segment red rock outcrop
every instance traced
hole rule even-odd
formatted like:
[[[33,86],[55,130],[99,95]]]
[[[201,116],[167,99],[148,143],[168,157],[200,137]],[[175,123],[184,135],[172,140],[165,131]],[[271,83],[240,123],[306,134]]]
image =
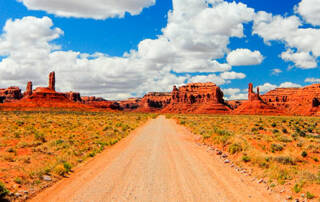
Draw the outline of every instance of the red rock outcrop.
[[[11,87],[4,89],[0,89],[0,103],[9,102],[11,102],[21,99],[23,96],[21,92],[21,89],[18,87]]]
[[[24,92],[24,96],[31,96],[33,91],[33,86],[31,81],[30,80],[27,84],[26,91]]]
[[[95,108],[105,109],[120,110],[120,106],[118,102],[112,101],[108,101],[102,98],[93,96],[87,97],[82,97],[82,103]]]
[[[74,92],[70,91],[70,92],[65,93],[66,97],[71,101],[76,102],[82,102],[81,96],[79,92]]]
[[[225,102],[230,106],[230,108],[233,110],[237,108],[245,102],[248,100],[229,100]]]
[[[51,72],[49,75],[49,83],[48,88],[51,90],[55,91],[55,72]]]
[[[139,107],[138,111],[145,112],[153,112],[158,111],[166,107],[171,101],[171,93],[163,92],[151,92],[147,94],[140,100]]]
[[[271,105],[270,105],[263,101],[261,97],[260,98],[259,88],[257,88],[257,92],[256,94],[253,90],[253,84],[251,83],[249,84],[248,93],[248,101],[245,102],[235,109],[232,113],[235,114],[260,115],[277,115],[286,114],[280,109],[278,109]]]
[[[29,81],[26,89],[25,96],[21,99],[11,103],[2,104],[3,109],[4,108],[15,108],[21,110],[30,110],[34,108],[85,108],[91,108],[87,106],[79,103],[76,103],[68,98],[67,94],[65,93],[56,92],[55,89],[55,74],[53,71],[49,76],[49,86],[47,87],[39,87],[34,90],[32,90],[32,83],[30,82]],[[20,98],[22,97],[21,95]]]
[[[278,88],[274,90],[270,91],[264,95],[261,96],[264,101],[269,104],[273,106],[281,109],[285,111],[289,114],[298,115],[315,115],[319,114],[320,110],[319,103],[320,105],[320,84],[315,84],[301,88]]]
[[[183,86],[178,89],[175,85],[171,94],[171,100],[170,104],[161,111],[163,112],[188,113],[206,113],[225,114],[231,111],[230,107],[226,104],[223,98],[224,95],[220,88],[214,83],[209,82],[207,83],[191,83]]]
[[[140,106],[141,98],[128,98],[130,99],[118,101],[119,105],[120,105],[120,109],[126,111],[130,111],[137,110]]]

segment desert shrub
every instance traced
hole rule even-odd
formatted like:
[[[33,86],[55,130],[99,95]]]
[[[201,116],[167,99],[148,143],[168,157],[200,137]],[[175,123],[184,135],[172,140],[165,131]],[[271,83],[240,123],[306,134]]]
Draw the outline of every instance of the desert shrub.
[[[152,119],[156,119],[158,116],[158,114],[154,114],[150,117],[152,117]]]
[[[313,199],[315,197],[314,194],[313,194],[309,192],[307,192],[306,195],[307,199]]]
[[[293,141],[286,136],[281,136],[277,138],[279,139],[278,140],[281,142],[288,143],[288,142],[292,142]]]
[[[301,154],[301,156],[305,158],[306,156],[307,158],[307,154],[308,155],[306,151],[303,151]]]
[[[275,157],[272,159],[276,162],[286,165],[294,165],[296,164],[292,158],[287,156],[277,156],[279,157]]]
[[[5,186],[1,181],[0,183],[0,199],[4,197],[9,193],[8,188],[7,190]]]
[[[34,136],[36,140],[38,140],[42,142],[46,142],[45,135],[43,133],[35,132]]]
[[[65,168],[63,164],[59,164],[54,168],[54,172],[58,175],[63,176],[67,173],[66,172]]]
[[[67,173],[69,173],[70,172],[72,167],[70,163],[66,162],[64,162],[63,165],[66,172]]]
[[[229,149],[229,153],[234,154],[242,151],[242,146],[241,145],[237,143],[232,143],[234,144],[230,145]]]
[[[302,185],[300,184],[295,184],[293,188],[293,190],[295,193],[299,193],[302,189]]]
[[[16,178],[15,178],[14,182],[18,184],[22,184],[22,179],[18,177]]]
[[[94,157],[96,154],[96,152],[94,151],[91,152],[87,155],[90,157]]]
[[[271,125],[272,127],[276,127],[278,125],[276,123],[272,123]]]
[[[180,123],[181,125],[185,125],[186,123],[186,121],[185,120],[181,120]]]
[[[285,128],[283,128],[282,131],[284,133],[288,133],[287,129]]]
[[[250,162],[250,160],[251,160],[249,156],[245,155],[243,156],[242,157],[242,161],[247,162],[245,163]]]
[[[279,133],[279,130],[277,129],[273,129],[272,133],[274,134]]]
[[[276,178],[279,183],[280,184],[284,184],[286,180],[291,180],[292,178],[289,174],[289,172],[285,169],[281,169],[281,170],[277,172],[277,176]]]
[[[61,139],[58,139],[58,141],[57,139],[55,143],[58,145],[63,143],[65,141]]]
[[[271,145],[271,151],[273,152],[278,151],[282,151],[283,150],[283,146],[278,144],[275,144],[275,143]]]

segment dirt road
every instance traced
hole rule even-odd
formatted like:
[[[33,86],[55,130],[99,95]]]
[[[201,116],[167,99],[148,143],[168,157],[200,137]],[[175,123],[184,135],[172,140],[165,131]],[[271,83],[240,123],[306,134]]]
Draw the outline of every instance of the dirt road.
[[[194,142],[194,136],[187,132],[185,128],[179,126],[172,120],[168,120],[161,116],[158,118],[150,121],[127,138],[110,149],[103,153],[87,164],[76,170],[74,174],[41,193],[31,201],[117,201],[158,201],[162,202],[175,201],[254,201],[279,201],[278,196],[272,195],[255,182],[246,179],[229,166],[224,164],[216,155],[210,155],[205,147],[200,146]]]

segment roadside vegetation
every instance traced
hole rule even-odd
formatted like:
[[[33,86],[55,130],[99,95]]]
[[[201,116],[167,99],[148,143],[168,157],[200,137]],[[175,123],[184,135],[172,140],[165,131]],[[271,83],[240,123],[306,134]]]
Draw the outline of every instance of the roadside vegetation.
[[[139,126],[154,116],[153,114],[117,113],[89,112],[0,112],[0,200],[7,197],[23,199],[67,175],[80,163],[95,156],[110,146],[115,144]]]
[[[260,116],[225,116],[203,115],[166,115],[177,120],[179,124],[186,126],[194,133],[202,136],[202,141],[209,145],[213,145],[230,154],[231,158],[238,166],[252,169],[254,175],[265,180],[271,188],[279,186],[283,186],[288,187],[287,193],[291,192],[293,196],[298,196],[302,195],[306,198],[311,199],[319,197],[320,189],[320,118],[310,117],[282,117]]]

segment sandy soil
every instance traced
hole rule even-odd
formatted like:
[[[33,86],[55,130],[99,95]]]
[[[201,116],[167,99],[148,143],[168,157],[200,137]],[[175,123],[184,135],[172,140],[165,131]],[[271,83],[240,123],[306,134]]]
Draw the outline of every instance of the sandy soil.
[[[195,136],[190,134],[186,129],[178,125],[172,120],[167,120],[163,115],[158,118],[150,121],[127,138],[75,171],[75,173],[69,178],[64,179],[35,197],[31,201],[118,201],[220,201],[281,201],[280,196],[267,192],[263,186],[241,175],[228,165],[224,163],[218,156],[210,154],[207,150],[207,148],[195,143]]]

